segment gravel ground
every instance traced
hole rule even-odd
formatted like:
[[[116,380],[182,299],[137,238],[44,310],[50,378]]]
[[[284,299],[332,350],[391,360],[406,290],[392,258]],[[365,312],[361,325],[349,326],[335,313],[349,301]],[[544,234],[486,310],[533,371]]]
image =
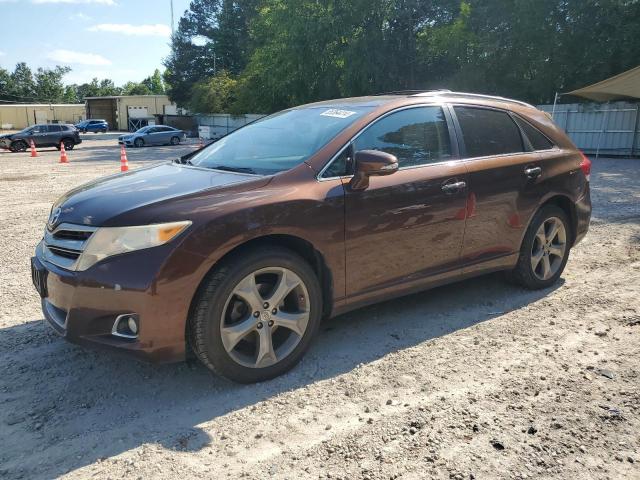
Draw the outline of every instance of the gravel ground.
[[[562,281],[553,289],[531,293],[506,284],[495,274],[369,307],[326,322],[312,349],[294,371],[273,381],[246,386],[227,383],[195,363],[155,366],[71,345],[54,335],[43,322],[37,295],[30,283],[28,259],[39,240],[52,202],[66,190],[96,177],[118,172],[119,153],[112,140],[93,140],[70,152],[70,165],[59,165],[55,149],[34,160],[26,154],[0,153],[0,208],[2,223],[0,273],[0,477],[5,478],[212,478],[453,479],[510,478],[640,479],[640,161],[603,159],[595,162],[592,177],[594,217],[589,236],[573,251]],[[148,160],[174,158],[194,146],[129,149],[132,169]]]

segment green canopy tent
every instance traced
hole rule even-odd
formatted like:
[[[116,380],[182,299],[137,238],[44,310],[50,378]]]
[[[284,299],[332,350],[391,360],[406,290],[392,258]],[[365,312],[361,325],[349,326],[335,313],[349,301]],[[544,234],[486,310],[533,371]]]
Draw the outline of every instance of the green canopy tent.
[[[632,69],[597,83],[566,93],[556,93],[552,114],[554,117],[557,102],[560,96],[565,95],[579,96],[585,98],[598,102],[608,102],[617,100],[640,99],[640,66]],[[603,118],[602,127],[598,139],[596,159],[599,155],[601,141],[608,117],[608,110],[606,110]],[[637,124],[634,133],[633,146],[635,143],[635,131],[637,131]]]

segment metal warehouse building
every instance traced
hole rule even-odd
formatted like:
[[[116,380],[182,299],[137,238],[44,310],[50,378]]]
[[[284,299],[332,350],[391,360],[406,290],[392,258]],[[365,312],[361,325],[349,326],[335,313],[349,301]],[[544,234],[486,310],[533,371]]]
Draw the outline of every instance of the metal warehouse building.
[[[20,130],[34,124],[47,123],[69,123],[74,124],[83,119],[85,115],[85,104],[13,104],[11,105],[0,105],[0,128],[7,130]]]
[[[175,115],[177,110],[176,105],[171,102],[166,95],[136,95],[129,96],[86,97],[86,118],[103,119],[107,121],[111,130],[126,130],[133,131],[146,125],[150,122],[155,122],[156,115]]]

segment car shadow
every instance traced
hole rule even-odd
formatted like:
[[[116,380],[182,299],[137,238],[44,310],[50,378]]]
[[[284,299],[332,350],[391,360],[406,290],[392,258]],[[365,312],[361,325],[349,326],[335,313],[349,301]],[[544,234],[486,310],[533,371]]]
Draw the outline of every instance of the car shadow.
[[[367,307],[324,322],[314,343],[299,365],[290,372],[271,381],[250,385],[235,384],[214,375],[194,361],[170,365],[149,365],[108,353],[89,350],[68,343],[54,335],[41,319],[0,330],[0,365],[4,366],[0,380],[0,446],[0,475],[4,478],[52,478],[149,443],[155,443],[176,451],[197,451],[221,439],[211,437],[199,425],[282,393],[349,372],[360,364],[372,362],[393,352],[411,347],[487,321],[508,322],[504,314],[535,302],[561,286],[562,281],[549,290],[527,291],[505,283],[500,274],[493,274]],[[39,469],[38,462],[55,466],[45,471]]]

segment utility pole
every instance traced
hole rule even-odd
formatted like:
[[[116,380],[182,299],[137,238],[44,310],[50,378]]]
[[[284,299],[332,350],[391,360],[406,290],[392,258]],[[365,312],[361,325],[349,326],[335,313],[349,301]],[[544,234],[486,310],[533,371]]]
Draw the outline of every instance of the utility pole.
[[[170,0],[170,4],[171,20],[171,27],[172,35],[176,34],[175,33],[174,24],[174,13],[173,0]]]

